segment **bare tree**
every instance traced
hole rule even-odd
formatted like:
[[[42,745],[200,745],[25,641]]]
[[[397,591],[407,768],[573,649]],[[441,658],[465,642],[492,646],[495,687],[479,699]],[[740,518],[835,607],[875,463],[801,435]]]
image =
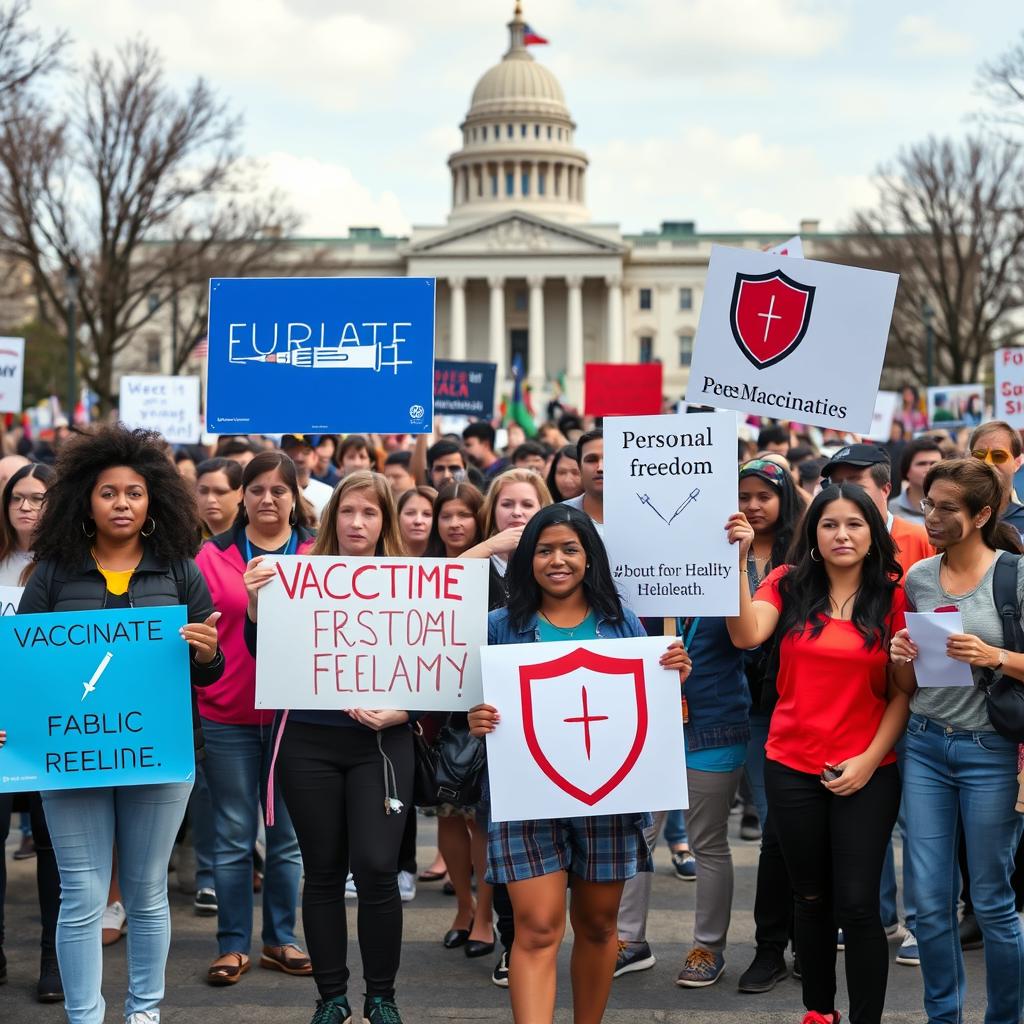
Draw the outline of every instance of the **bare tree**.
[[[33,79],[54,69],[68,40],[66,33],[60,33],[48,41],[38,32],[26,27],[25,22],[30,6],[28,0],[16,0],[11,5],[0,7],[0,105],[16,90],[26,87]]]
[[[901,276],[886,358],[887,378],[891,384],[925,381],[927,354],[923,310],[927,307],[934,311],[934,383],[956,383],[977,381],[985,360],[997,346],[1012,344],[1021,334],[1018,314],[1024,304],[1024,169],[1021,150],[1015,143],[986,135],[959,141],[932,138],[902,152],[893,164],[879,171],[880,200],[877,208],[857,214],[850,235],[829,247],[828,259],[898,272]]]
[[[165,304],[183,298],[191,311],[213,268],[223,275],[258,274],[272,263],[281,239],[296,223],[276,197],[260,195],[257,179],[241,158],[238,146],[240,124],[202,78],[179,97],[166,82],[158,52],[145,42],[132,42],[110,60],[96,54],[78,75],[71,103],[50,103],[31,90],[15,90],[11,115],[0,129],[0,253],[30,268],[41,321],[53,327],[62,323],[68,274],[79,278],[77,308],[88,350],[81,369],[105,411],[112,407],[116,361]],[[198,336],[190,330],[178,354],[179,367]]]
[[[1024,126],[1024,33],[1013,46],[993,60],[982,65],[979,72],[978,87],[983,97],[989,101],[990,108],[979,113],[979,119],[985,123],[1019,128]]]

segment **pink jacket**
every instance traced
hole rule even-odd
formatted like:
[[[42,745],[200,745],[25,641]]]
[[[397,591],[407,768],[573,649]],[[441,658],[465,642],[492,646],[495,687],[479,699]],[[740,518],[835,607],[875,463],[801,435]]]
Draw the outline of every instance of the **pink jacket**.
[[[218,625],[219,642],[225,656],[225,670],[217,683],[196,692],[201,717],[221,724],[250,725],[271,724],[275,711],[255,709],[255,660],[248,650],[244,638],[244,621],[248,600],[243,580],[245,562],[235,542],[238,533],[233,529],[206,542],[200,550],[195,560],[207,584],[215,607],[222,615]],[[313,546],[314,540],[308,532],[300,528],[298,553],[305,553]]]

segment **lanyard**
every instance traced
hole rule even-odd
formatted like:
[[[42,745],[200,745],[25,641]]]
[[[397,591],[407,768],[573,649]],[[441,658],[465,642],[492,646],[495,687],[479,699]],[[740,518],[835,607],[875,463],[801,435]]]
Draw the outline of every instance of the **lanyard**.
[[[698,616],[688,619],[681,617],[677,619],[677,627],[683,638],[684,647],[688,652],[698,627],[701,618]]]
[[[290,555],[295,553],[297,548],[297,535],[294,530],[282,551],[272,552],[274,554]],[[247,534],[245,534],[246,564],[252,561],[254,556],[251,543]]]

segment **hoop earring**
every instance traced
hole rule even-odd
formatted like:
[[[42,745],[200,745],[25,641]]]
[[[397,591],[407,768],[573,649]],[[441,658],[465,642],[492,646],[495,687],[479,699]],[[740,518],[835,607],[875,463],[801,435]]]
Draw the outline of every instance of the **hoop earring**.
[[[290,526],[294,527],[298,523],[297,510],[293,505],[288,521]]]
[[[822,560],[815,547],[810,548],[810,557],[812,561],[817,562],[821,562]]]
[[[96,534],[95,527],[92,533],[89,533],[86,527],[86,521],[83,520],[80,525],[83,533],[86,538],[91,540],[95,538]]]
[[[145,538],[152,536],[156,529],[156,523],[154,517],[147,517],[146,523],[153,523],[147,534],[145,527],[140,531],[140,535]]]

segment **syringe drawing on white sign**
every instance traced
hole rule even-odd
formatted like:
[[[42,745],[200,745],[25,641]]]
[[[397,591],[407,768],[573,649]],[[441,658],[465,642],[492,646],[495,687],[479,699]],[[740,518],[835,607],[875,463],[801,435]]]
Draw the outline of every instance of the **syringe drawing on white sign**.
[[[108,651],[103,658],[89,681],[83,684],[84,690],[81,699],[83,702],[87,696],[94,692],[97,684],[112,658],[112,652]]]
[[[636,493],[642,504],[650,508],[666,525],[670,525],[692,502],[696,501],[700,494],[700,488],[694,488],[689,495],[675,510],[667,519],[654,504],[648,494],[644,494]]]

